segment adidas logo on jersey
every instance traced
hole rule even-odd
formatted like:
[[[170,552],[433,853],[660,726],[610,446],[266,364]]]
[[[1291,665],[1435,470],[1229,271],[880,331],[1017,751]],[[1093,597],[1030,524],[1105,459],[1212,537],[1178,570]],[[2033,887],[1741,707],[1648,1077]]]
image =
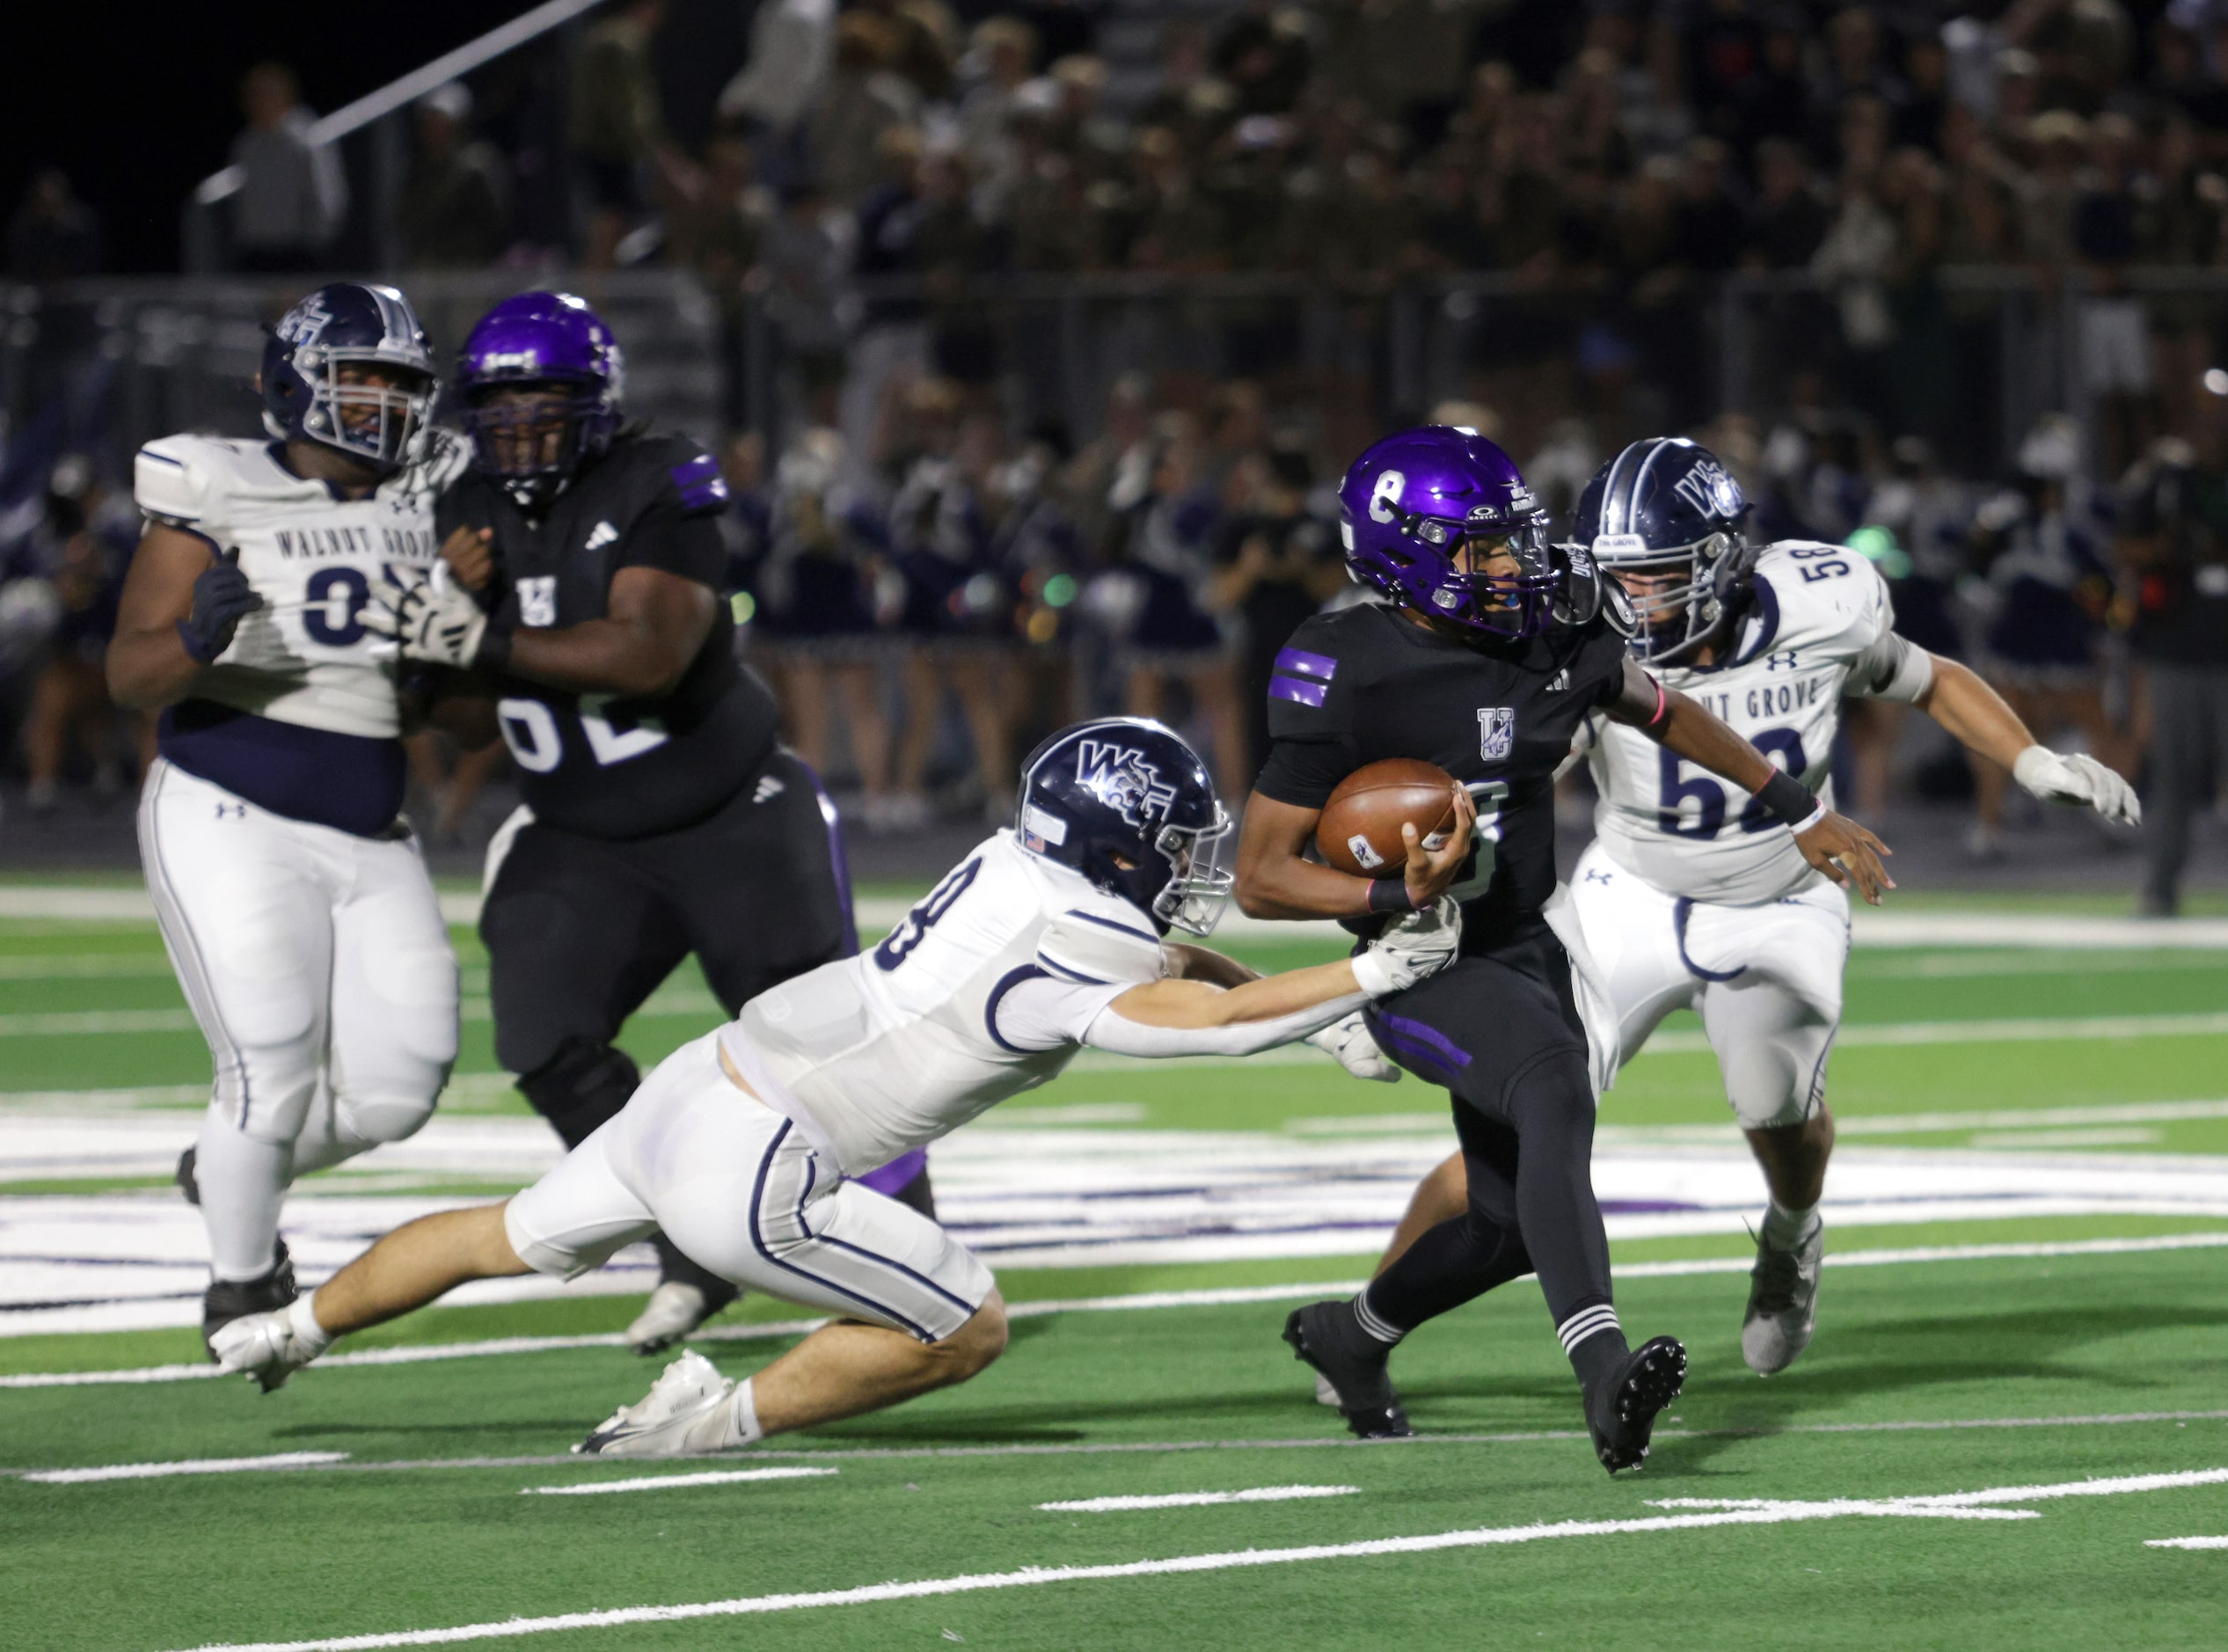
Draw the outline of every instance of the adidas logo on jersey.
[[[1557,671],[1546,684],[1545,691],[1550,693],[1567,691],[1571,689],[1572,683],[1568,667],[1565,666]]]
[[[757,783],[752,800],[754,804],[763,804],[785,790],[785,783],[778,777],[768,775],[762,777]]]
[[[588,551],[594,551],[616,541],[619,536],[614,525],[607,520],[598,522],[587,538],[584,548]]]

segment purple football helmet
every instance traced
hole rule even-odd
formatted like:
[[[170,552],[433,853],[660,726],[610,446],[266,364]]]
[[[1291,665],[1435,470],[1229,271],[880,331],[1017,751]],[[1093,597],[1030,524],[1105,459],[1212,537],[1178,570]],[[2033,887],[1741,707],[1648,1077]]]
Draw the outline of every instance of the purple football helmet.
[[[583,463],[603,453],[619,426],[624,374],[622,354],[610,329],[582,300],[573,295],[537,290],[507,299],[488,311],[475,325],[459,354],[457,382],[464,400],[464,422],[472,439],[475,466],[528,494],[552,495]],[[497,392],[519,387],[561,392],[563,399],[524,407],[497,405]]]
[[[1510,457],[1494,442],[1465,428],[1428,425],[1393,435],[1370,447],[1349,468],[1340,489],[1341,530],[1348,566],[1355,576],[1401,604],[1492,637],[1518,640],[1542,633],[1554,618],[1562,577],[1545,531],[1547,519]],[[1455,559],[1466,542],[1504,551],[1518,566],[1514,574],[1463,572]]]

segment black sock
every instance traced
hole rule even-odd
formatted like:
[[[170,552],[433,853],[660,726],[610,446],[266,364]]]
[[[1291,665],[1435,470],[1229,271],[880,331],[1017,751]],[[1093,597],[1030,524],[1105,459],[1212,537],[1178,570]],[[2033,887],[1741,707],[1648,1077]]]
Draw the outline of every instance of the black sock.
[[[1472,1210],[1431,1228],[1369,1285],[1356,1302],[1357,1319],[1380,1341],[1395,1341],[1418,1326],[1530,1270],[1530,1261],[1518,1235]]]
[[[1558,1324],[1558,1334],[1584,1392],[1590,1395],[1603,1378],[1620,1369],[1630,1351],[1613,1308],[1606,1301],[1582,1305]]]

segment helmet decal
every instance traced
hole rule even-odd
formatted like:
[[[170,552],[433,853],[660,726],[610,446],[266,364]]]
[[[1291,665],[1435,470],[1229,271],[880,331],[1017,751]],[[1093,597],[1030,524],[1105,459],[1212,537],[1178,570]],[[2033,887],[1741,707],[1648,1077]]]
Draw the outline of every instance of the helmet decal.
[[[1085,739],[1078,743],[1077,783],[1117,813],[1126,825],[1144,831],[1151,822],[1166,820],[1175,797],[1174,788],[1161,780],[1158,770],[1137,748]]]
[[[1637,656],[1662,667],[1688,664],[1723,640],[1750,606],[1757,549],[1747,542],[1742,523],[1750,507],[1737,481],[1713,452],[1684,438],[1651,438],[1628,444],[1589,482],[1579,501],[1569,556],[1584,546],[1605,574],[1629,583],[1610,603],[1611,618]]]
[[[419,319],[400,290],[372,283],[335,281],[308,294],[281,318],[265,343],[260,376],[266,430],[277,441],[311,442],[342,452],[380,476],[391,474],[423,455],[438,388],[433,355]]]

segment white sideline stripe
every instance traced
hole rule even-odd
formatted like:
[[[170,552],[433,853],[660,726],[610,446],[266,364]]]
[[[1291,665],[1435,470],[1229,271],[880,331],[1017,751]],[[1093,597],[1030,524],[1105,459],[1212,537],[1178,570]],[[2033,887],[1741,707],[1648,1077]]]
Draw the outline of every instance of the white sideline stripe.
[[[1588,1439],[1583,1429],[1550,1429],[1487,1433],[1430,1434],[1398,1442],[1362,1441],[1344,1434],[1296,1439],[1226,1439],[1149,1442],[1089,1442],[1041,1444],[836,1448],[752,1447],[751,1457],[846,1462],[897,1459],[1087,1456],[1339,1449],[1429,1449],[1452,1446],[1550,1444]],[[1961,1419],[1911,1419],[1747,1428],[1655,1429],[1655,1439],[1752,1439],[1811,1435],[1926,1432],[2115,1426],[2164,1422],[2228,1422],[2228,1409],[2056,1416]],[[578,1453],[533,1455],[361,1460],[303,1465],[304,1470],[384,1473],[580,1466]],[[33,1472],[0,1466],[0,1478],[29,1479]]]
[[[305,1451],[245,1458],[179,1460],[40,1471],[20,1475],[24,1480],[35,1483],[68,1484],[289,1469],[327,1466],[348,1460],[349,1452]]]
[[[2228,1477],[2228,1469],[1958,1494],[1947,1500],[1935,1497],[1759,1502],[1698,1513],[1622,1520],[1558,1522],[1279,1549],[1224,1552],[1100,1566],[1039,1568],[807,1593],[750,1597],[720,1601],[625,1608],[420,1630],[281,1642],[242,1643],[200,1648],[197,1652],[371,1652],[375,1648],[444,1644],[569,1630],[766,1614],[815,1607],[931,1597],[1066,1582],[1193,1574],[1297,1562],[1507,1546],[1556,1539],[1872,1517],[1971,1518],[1996,1512],[1975,1507],[1983,1502],[2122,1494],[2211,1483]],[[2012,1517],[2040,1518],[2033,1510],[2009,1510]]]
[[[521,1488],[521,1495],[578,1495],[606,1494],[741,1482],[835,1476],[840,1470],[831,1467],[780,1466],[740,1471],[710,1472],[646,1477],[557,1486],[537,1486]]]
[[[1828,1266],[1857,1267],[1968,1261],[2120,1254],[2228,1247],[2228,1233],[2209,1232],[2137,1238],[1827,1253]],[[1367,1282],[1344,1281],[1137,1293],[1121,1296],[1032,1301],[1008,1305],[1009,1319],[1072,1312],[1107,1312],[1270,1302],[1316,1297],[1350,1296]],[[619,1334],[546,1337],[522,1336],[443,1344],[413,1345],[329,1356],[317,1362],[320,1368],[405,1364],[503,1355],[620,1346]],[[210,1364],[178,1364],[106,1371],[0,1374],[0,1389],[158,1383],[203,1379],[229,1375]],[[1621,1264],[1613,1270],[1621,1277],[1674,1277],[1750,1272],[1750,1259],[1730,1257]],[[754,1340],[807,1334],[827,1321],[816,1319],[751,1324],[698,1332],[695,1340],[715,1341]]]
[[[1290,1485],[1226,1492],[1108,1496],[1075,1501],[1048,1502],[1035,1505],[1041,1510],[1058,1512],[1111,1512],[1186,1507],[1319,1499],[1359,1494],[1362,1488],[1353,1486]]]
[[[2145,1540],[2145,1546],[2190,1550],[2228,1549],[2228,1536],[2196,1536],[2174,1539]]]

